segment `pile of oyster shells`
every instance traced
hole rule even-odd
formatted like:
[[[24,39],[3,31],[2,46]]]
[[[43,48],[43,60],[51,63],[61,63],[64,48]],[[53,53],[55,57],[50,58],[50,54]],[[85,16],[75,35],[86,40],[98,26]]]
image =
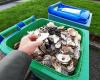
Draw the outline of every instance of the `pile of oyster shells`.
[[[77,63],[80,56],[80,48],[81,36],[75,29],[71,28],[65,29],[64,26],[61,26],[57,27],[53,22],[49,22],[47,25],[39,28],[34,31],[27,32],[30,34],[34,34],[40,37],[37,39],[39,39],[43,40],[43,44],[38,48],[34,51],[33,56],[33,58],[40,62],[41,63],[55,69],[55,70],[64,74],[67,75],[73,74],[74,71]]]

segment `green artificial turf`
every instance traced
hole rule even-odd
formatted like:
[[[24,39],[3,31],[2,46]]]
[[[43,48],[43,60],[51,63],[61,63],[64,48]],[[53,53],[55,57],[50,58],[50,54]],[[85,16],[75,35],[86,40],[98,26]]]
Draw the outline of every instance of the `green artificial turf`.
[[[37,19],[38,18],[42,18],[40,17],[48,18],[48,12],[47,10],[49,5],[53,4],[54,3],[58,2],[58,0],[31,0],[28,2],[22,3],[17,5],[17,6],[1,11],[0,12],[0,31],[1,31],[15,24],[16,23],[29,17],[32,15],[35,15]],[[79,7],[90,10],[93,14],[92,23],[90,28],[89,29],[91,33],[98,35],[100,35],[100,2],[96,2],[85,0],[61,0],[63,3],[74,6]]]

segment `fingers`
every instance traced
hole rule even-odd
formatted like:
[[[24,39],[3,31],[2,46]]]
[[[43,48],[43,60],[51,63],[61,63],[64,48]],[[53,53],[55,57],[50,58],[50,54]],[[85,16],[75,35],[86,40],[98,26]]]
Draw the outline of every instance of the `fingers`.
[[[36,47],[41,46],[43,42],[42,40],[37,40],[31,43]]]
[[[38,36],[33,34],[28,34],[30,35],[27,35],[30,40],[33,41],[37,41],[35,40],[39,37]]]
[[[34,45],[32,46],[36,47],[40,46],[43,42],[42,40],[39,40],[37,36],[33,34],[31,34],[24,36],[22,39],[22,40],[26,40],[31,42],[32,44],[29,45]]]

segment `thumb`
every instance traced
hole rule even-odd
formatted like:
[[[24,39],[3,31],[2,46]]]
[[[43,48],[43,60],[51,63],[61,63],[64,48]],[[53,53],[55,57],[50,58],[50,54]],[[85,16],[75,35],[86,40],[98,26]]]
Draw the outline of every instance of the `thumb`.
[[[26,35],[28,36],[28,37],[31,41],[35,41],[37,38],[37,36],[33,34]]]

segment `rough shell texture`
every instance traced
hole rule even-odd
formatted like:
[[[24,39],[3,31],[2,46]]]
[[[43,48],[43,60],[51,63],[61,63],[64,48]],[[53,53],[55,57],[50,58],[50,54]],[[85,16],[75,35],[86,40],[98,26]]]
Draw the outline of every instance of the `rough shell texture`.
[[[53,22],[49,22],[47,25],[47,27],[55,27],[54,23]]]
[[[69,55],[61,54],[57,54],[56,56],[59,61],[63,64],[67,64],[71,59]]]
[[[81,35],[76,30],[72,28],[64,29],[64,26],[57,27],[53,22],[49,22],[48,24],[41,27],[42,28],[37,29],[34,31],[29,31],[28,34],[33,34],[37,35],[39,40],[43,40],[43,44],[37,48],[34,52],[32,56],[33,56],[33,58],[45,65],[46,65],[53,68],[57,71],[62,73],[66,75],[70,75],[71,74],[74,72],[75,68],[80,57],[81,45],[80,47],[81,39]],[[16,50],[19,46],[19,43],[18,43],[14,45],[14,47]]]
[[[61,42],[60,41],[55,44],[55,48],[60,48],[61,46]]]

